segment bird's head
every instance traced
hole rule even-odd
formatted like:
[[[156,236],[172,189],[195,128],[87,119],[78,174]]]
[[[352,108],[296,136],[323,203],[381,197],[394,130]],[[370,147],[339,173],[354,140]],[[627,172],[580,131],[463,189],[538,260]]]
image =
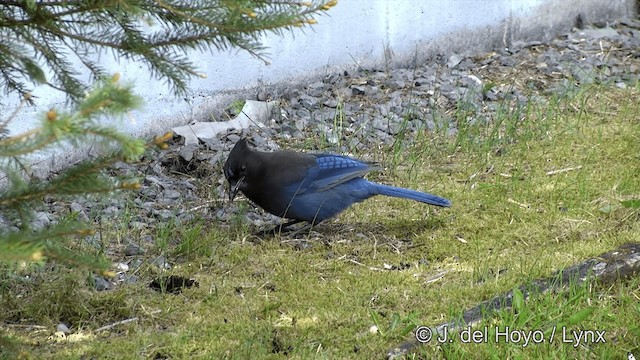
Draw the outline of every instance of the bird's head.
[[[224,165],[224,174],[229,184],[229,199],[233,200],[239,191],[244,189],[247,170],[247,156],[251,150],[248,147],[246,139],[242,138],[236,143]]]

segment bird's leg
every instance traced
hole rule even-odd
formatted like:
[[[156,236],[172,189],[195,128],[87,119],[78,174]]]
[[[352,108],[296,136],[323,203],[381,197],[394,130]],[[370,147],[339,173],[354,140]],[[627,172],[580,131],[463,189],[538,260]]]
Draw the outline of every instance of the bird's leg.
[[[315,224],[313,224],[309,222],[308,221],[305,225],[297,229],[288,229],[290,230],[286,233],[291,236],[295,236],[302,233],[309,232],[311,229]]]
[[[294,230],[290,228],[290,232],[287,234],[293,236],[307,232],[310,233],[312,228],[320,223],[322,221],[317,221],[317,223],[314,219],[314,222],[308,222],[303,226],[299,228]]]
[[[279,225],[274,228],[274,234],[277,230],[278,233],[288,233],[294,230],[289,226],[305,221],[303,220],[292,220],[290,221]]]
[[[256,233],[255,234],[256,236],[273,235],[287,233],[288,233],[294,230],[288,227],[291,227],[289,226],[305,221],[303,220],[292,220],[290,221],[276,226],[272,229],[268,230],[263,230]]]

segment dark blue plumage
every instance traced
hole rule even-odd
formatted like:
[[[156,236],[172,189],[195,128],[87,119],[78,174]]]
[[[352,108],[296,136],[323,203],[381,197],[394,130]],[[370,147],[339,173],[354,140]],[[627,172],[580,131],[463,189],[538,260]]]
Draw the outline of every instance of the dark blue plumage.
[[[232,200],[239,190],[252,201],[267,211],[278,216],[295,220],[291,223],[305,221],[316,224],[338,214],[356,202],[360,202],[374,195],[384,195],[409,199],[433,205],[447,207],[451,205],[449,200],[430,194],[371,182],[363,178],[366,173],[380,169],[347,156],[328,154],[307,154],[284,151],[272,152],[255,151],[249,148],[245,139],[241,139],[233,148],[224,166],[224,171],[231,188],[230,195]]]

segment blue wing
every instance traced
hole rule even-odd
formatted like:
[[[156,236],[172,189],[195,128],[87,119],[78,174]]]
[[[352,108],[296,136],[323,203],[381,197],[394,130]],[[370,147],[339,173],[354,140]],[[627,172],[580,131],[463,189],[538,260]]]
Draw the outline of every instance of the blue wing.
[[[355,202],[361,201],[373,195],[370,190],[370,183],[361,177],[367,173],[378,168],[350,157],[330,154],[318,154],[313,165],[307,168],[304,179],[289,185],[285,190],[288,195],[284,197],[288,199],[286,217],[318,222],[334,216]]]
[[[316,155],[316,166],[309,168],[307,173],[308,185],[308,189],[315,191],[325,191],[355,178],[361,177],[371,171],[380,169],[347,156],[328,154]]]
[[[306,171],[297,174],[298,179],[283,188],[280,198],[287,202],[280,205],[283,211],[276,211],[285,217],[317,223],[336,215],[353,204],[378,194],[410,199],[439,206],[450,206],[449,200],[429,194],[407,189],[373,183],[362,178],[367,172],[380,169],[379,168],[346,156],[327,154],[314,155],[316,162],[308,161]]]

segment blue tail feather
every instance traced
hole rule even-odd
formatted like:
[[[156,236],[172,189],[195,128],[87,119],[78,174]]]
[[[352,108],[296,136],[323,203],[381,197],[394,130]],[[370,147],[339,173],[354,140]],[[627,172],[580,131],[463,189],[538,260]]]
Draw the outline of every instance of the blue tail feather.
[[[393,197],[409,199],[437,206],[446,207],[450,207],[451,203],[450,200],[434,195],[413,190],[369,182],[371,192],[374,194],[384,195]]]

